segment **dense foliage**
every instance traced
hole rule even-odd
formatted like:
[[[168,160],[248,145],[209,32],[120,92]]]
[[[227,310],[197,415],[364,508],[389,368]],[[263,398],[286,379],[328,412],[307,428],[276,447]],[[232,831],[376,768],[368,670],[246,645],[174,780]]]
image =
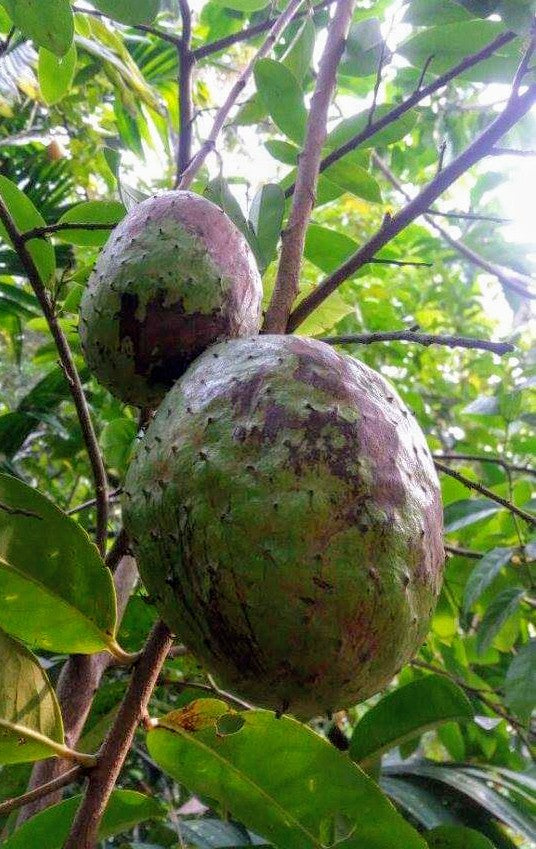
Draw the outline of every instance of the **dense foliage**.
[[[151,413],[124,406],[92,378],[82,358],[77,324],[83,289],[109,232],[141,199],[185,182],[223,208],[247,239],[263,276],[264,308],[272,322],[273,292],[285,294],[277,262],[292,235],[289,218],[296,179],[299,187],[319,65],[336,2],[213,0],[189,8],[187,0],[0,1],[0,765],[0,825],[6,849],[31,846],[86,849],[75,814],[90,778],[81,818],[99,825],[99,846],[147,847],[269,845],[286,849],[343,845],[346,849],[531,847],[536,840],[535,737],[531,719],[536,703],[536,566],[534,286],[534,244],[523,244],[505,216],[512,180],[530,179],[535,130],[534,0],[357,0],[330,107],[320,176],[305,240],[299,290],[287,330],[328,339],[389,378],[426,433],[442,481],[447,562],[444,587],[424,646],[378,697],[307,724],[252,707],[218,688],[183,645],[172,642],[143,586],[138,585],[118,502],[130,457]],[[9,800],[60,775],[57,789],[28,806]],[[518,220],[531,212],[529,185]],[[235,84],[228,113],[221,107]]]

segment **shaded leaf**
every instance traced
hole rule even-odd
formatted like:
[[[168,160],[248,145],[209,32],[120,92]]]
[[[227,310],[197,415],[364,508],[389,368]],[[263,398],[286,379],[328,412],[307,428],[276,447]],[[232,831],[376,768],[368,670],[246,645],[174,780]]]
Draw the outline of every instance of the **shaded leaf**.
[[[500,593],[491,601],[486,610],[483,618],[478,628],[476,641],[477,651],[481,654],[490,646],[493,640],[509,617],[515,613],[524,594],[524,589],[517,586],[507,588]]]
[[[5,720],[39,733],[58,743],[63,744],[63,729],[60,709],[54,692],[44,671],[40,666],[37,658],[24,646],[0,629],[0,656],[2,660],[0,667],[0,720]],[[0,764],[8,764],[33,761],[49,758],[53,753],[47,745],[24,737],[19,734],[0,727]]]
[[[297,80],[293,73],[281,63],[271,59],[261,59],[255,64],[254,77],[259,94],[274,122],[282,132],[295,142],[301,145],[305,136],[307,113],[304,103],[303,93]]]
[[[536,639],[533,638],[521,647],[509,666],[504,685],[506,702],[516,714],[524,719],[528,719],[536,704]]]
[[[41,92],[46,104],[52,105],[58,102],[69,92],[74,76],[77,58],[76,47],[73,43],[64,56],[59,57],[45,48],[39,48],[38,76]]]
[[[0,174],[0,194],[6,205],[19,231],[23,232],[45,225],[45,221],[32,202],[16,185],[5,177]],[[26,243],[44,284],[49,286],[53,279],[56,266],[54,249],[47,241],[40,239],[32,239]],[[0,237],[10,243],[4,228],[0,222]]]
[[[426,835],[428,844],[431,849],[494,849],[493,844],[484,836],[478,832],[472,829],[458,826],[441,826],[434,829]]]
[[[103,429],[99,441],[101,447],[108,465],[118,470],[121,474],[125,473],[134,445],[138,428],[136,422],[132,419],[122,417],[109,422]]]
[[[263,267],[267,266],[275,255],[281,230],[285,206],[285,200],[284,193],[277,184],[266,184],[259,189],[252,202],[249,214],[249,220],[256,237],[259,252]]]
[[[477,563],[474,567],[467,581],[464,592],[464,610],[466,614],[473,605],[480,597],[486,588],[491,584],[502,568],[510,560],[515,549],[511,548],[498,547],[486,553]]]
[[[159,0],[94,0],[94,5],[101,11],[115,20],[123,23],[132,25],[141,24],[150,24],[154,19],[159,10]]]
[[[469,526],[483,519],[488,518],[503,508],[486,499],[465,499],[453,503],[446,506],[444,512],[445,532],[452,532]]]
[[[163,769],[195,793],[208,796],[250,828],[276,845],[288,849],[325,846],[340,841],[349,849],[387,849],[404,845],[405,849],[422,848],[423,842],[416,832],[396,813],[371,779],[310,729],[290,718],[277,719],[272,712],[254,710],[243,713],[244,725],[237,733],[220,736],[215,722],[231,711],[222,701],[206,699],[195,701],[183,710],[171,713],[159,720],[159,726],[148,733],[147,744],[151,755]],[[269,757],[259,757],[259,751],[269,752]]]
[[[72,43],[74,32],[73,15],[69,0],[47,0],[45,15],[42,0],[0,0],[2,4],[6,9],[15,25],[28,37],[32,39],[36,44],[49,50],[57,56],[63,56],[69,49]]]
[[[73,223],[115,225],[119,223],[126,214],[126,210],[122,203],[115,201],[91,201],[78,204],[63,215],[58,223]],[[101,230],[72,229],[57,232],[57,237],[63,240],[77,245],[98,246],[104,245],[109,238],[112,227],[105,227]]]
[[[285,66],[289,68],[299,82],[305,77],[311,65],[315,43],[316,30],[312,19],[308,16],[301,24],[297,32],[295,37],[287,50],[281,60]]]
[[[370,709],[365,714],[355,727],[350,744],[350,755],[353,760],[362,763],[379,756],[390,749],[445,722],[456,720],[469,720],[473,718],[473,708],[461,688],[445,677],[434,674],[412,682],[389,693]]]

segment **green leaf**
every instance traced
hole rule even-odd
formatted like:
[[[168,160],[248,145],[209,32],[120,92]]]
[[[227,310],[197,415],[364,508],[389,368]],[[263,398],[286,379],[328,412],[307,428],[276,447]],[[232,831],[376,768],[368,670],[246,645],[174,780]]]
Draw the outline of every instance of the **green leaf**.
[[[515,549],[509,548],[498,547],[486,553],[474,567],[467,581],[464,592],[464,612],[467,613],[473,605],[480,597],[484,591],[493,581],[500,571],[503,566],[508,563]]]
[[[477,652],[480,654],[484,653],[509,617],[515,613],[524,594],[524,588],[517,586],[507,588],[497,595],[490,603],[487,608],[484,616],[478,628],[476,642]]]
[[[437,675],[430,675],[406,685],[386,695],[365,714],[355,727],[350,744],[350,755],[353,760],[362,763],[374,758],[412,738],[445,722],[456,720],[469,720],[473,718],[473,710],[466,696],[458,686],[445,677]]]
[[[0,656],[2,660],[0,667],[0,719],[27,728],[60,744],[64,743],[62,720],[59,706],[54,692],[46,675],[35,656],[25,647],[0,630]],[[0,728],[0,764],[9,764],[33,761],[49,758],[53,753],[46,744],[28,738],[24,739],[19,732],[12,732],[4,728]]]
[[[417,114],[415,110],[411,110],[399,118],[373,134],[359,145],[357,149],[386,146],[400,140],[412,130],[417,120]],[[351,139],[363,132],[367,127],[370,113],[370,109],[366,109],[351,117],[344,119],[328,134],[325,144],[325,148],[334,149],[340,147]],[[393,105],[380,105],[375,109],[374,120],[382,118],[393,109]]]
[[[250,12],[257,11],[264,8],[268,5],[267,0],[213,0],[214,4],[245,13]]]
[[[345,51],[340,64],[340,73],[350,76],[363,77],[376,74],[384,51],[384,42],[381,31],[380,22],[378,18],[371,17],[362,21],[352,22],[346,42]]]
[[[250,834],[244,827],[236,823],[223,821],[208,817],[187,819],[181,818],[180,823],[180,832],[182,840],[189,846],[196,846],[200,849],[220,849],[220,847],[232,847],[236,849],[243,846],[260,845],[266,845],[262,839]]]
[[[132,25],[143,24],[150,24],[154,19],[158,13],[160,4],[159,0],[94,0],[94,5],[101,11],[113,19],[123,23]]]
[[[134,445],[138,428],[136,422],[132,419],[122,417],[109,422],[103,429],[99,442],[104,454],[107,464],[120,472],[122,476],[126,470]]]
[[[51,806],[36,814],[16,830],[3,844],[2,849],[28,849],[33,846],[42,849],[61,849],[69,833],[74,817],[82,799],[82,795],[77,795]],[[131,829],[140,823],[148,820],[163,818],[165,811],[164,806],[155,799],[131,790],[114,790],[103,816],[98,833],[99,840],[104,840]]]
[[[413,782],[401,778],[389,776],[380,776],[380,786],[397,805],[405,811],[417,822],[427,829],[433,828],[444,823],[456,822],[454,815],[442,802],[436,795],[427,788]]]
[[[504,685],[506,702],[518,716],[527,720],[536,705],[536,639],[533,638],[521,647],[509,666]]]
[[[223,702],[211,699],[196,700],[183,710],[171,713],[159,720],[159,725],[147,734],[147,744],[152,758],[169,774],[196,794],[210,797],[222,812],[228,812],[273,844],[284,849],[318,849],[341,841],[347,849],[388,849],[402,846],[406,849],[421,849],[424,842],[391,806],[374,782],[332,746],[309,728],[288,717],[278,719],[269,711],[253,710],[243,713],[244,725],[235,733],[220,735],[216,723],[228,714],[235,715]]]
[[[0,474],[0,627],[31,644],[51,651],[89,653],[115,647],[115,595],[111,573],[104,565],[95,546],[82,528],[37,491],[13,477]]]
[[[311,17],[307,17],[301,24],[295,37],[287,50],[281,59],[281,61],[294,75],[299,82],[303,80],[310,68],[312,60],[315,43],[316,30]]]
[[[259,248],[255,234],[246,220],[239,203],[232,193],[227,182],[221,177],[217,177],[210,181],[205,188],[204,195],[224,211],[242,233],[245,237],[258,260],[260,259],[260,255]]]
[[[24,232],[34,228],[44,226],[46,222],[29,198],[12,182],[0,174],[0,195],[4,201],[19,231]],[[54,249],[47,241],[40,239],[32,239],[26,243],[44,284],[49,286],[54,278],[56,266]],[[0,222],[0,237],[10,243],[3,225]]]
[[[431,27],[414,35],[398,47],[398,52],[417,68],[422,68],[429,57],[433,56],[428,69],[433,74],[440,74],[464,59],[469,54],[481,50],[506,29],[502,23],[488,20],[471,20],[461,22]],[[511,80],[511,76],[519,61],[518,46],[514,41],[498,49],[491,58],[479,63],[466,71],[461,78],[485,82],[494,81],[498,82]]]
[[[382,199],[380,187],[378,183],[367,170],[355,161],[355,151],[348,154],[331,165],[323,172],[323,176],[353,195],[373,203],[381,203]]]
[[[291,143],[276,139],[270,139],[265,143],[265,147],[273,157],[279,161],[293,166],[297,165],[300,149]]]
[[[446,506],[444,511],[445,531],[447,533],[462,529],[495,514],[502,508],[498,505],[486,499],[465,499],[453,503]]]
[[[14,25],[39,46],[44,47],[56,55],[61,56],[65,55],[71,46],[73,40],[74,30],[73,15],[69,0],[46,0],[46,14],[41,0],[0,0],[12,19]]]
[[[254,74],[257,90],[269,113],[278,128],[293,141],[301,145],[305,137],[307,117],[307,111],[304,104],[303,92],[294,74],[281,63],[271,59],[261,59],[255,65]]]
[[[472,829],[459,826],[440,826],[427,833],[426,838],[430,849],[494,849],[493,845],[487,838],[477,831]]]
[[[325,273],[328,274],[348,259],[358,248],[357,243],[346,234],[315,224],[310,224],[306,233],[304,256],[313,263]]]
[[[126,209],[122,203],[115,201],[90,201],[81,203],[71,209],[60,218],[59,223],[70,223],[116,225],[121,221],[126,214]],[[57,237],[72,244],[87,246],[100,246],[105,244],[109,237],[112,227],[108,225],[101,230],[72,229],[57,232]]]
[[[259,189],[252,202],[249,214],[249,220],[256,237],[259,251],[262,260],[263,269],[267,266],[275,255],[282,225],[285,206],[285,195],[279,186],[275,184],[266,184]]]
[[[41,93],[47,105],[52,105],[57,103],[69,92],[74,76],[77,58],[77,52],[74,42],[64,56],[59,57],[45,48],[39,48],[38,75]]]
[[[405,13],[403,20],[416,26],[431,26],[456,22],[470,19],[471,15],[465,10],[456,4],[455,0],[412,0]]]

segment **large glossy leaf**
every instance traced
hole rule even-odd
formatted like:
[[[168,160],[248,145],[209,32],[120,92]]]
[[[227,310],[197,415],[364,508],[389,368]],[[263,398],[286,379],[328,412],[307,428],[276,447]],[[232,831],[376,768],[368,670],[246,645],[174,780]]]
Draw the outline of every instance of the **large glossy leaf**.
[[[473,716],[472,707],[462,690],[447,678],[437,675],[430,675],[399,688],[388,694],[370,709],[365,714],[355,727],[350,744],[350,755],[353,760],[362,763],[379,756],[385,752],[445,722],[456,720],[470,720]]]
[[[417,116],[415,111],[410,110],[399,118],[372,135],[357,147],[361,149],[378,146],[386,146],[400,140],[412,130],[416,122]],[[364,131],[368,126],[370,114],[370,108],[348,118],[342,119],[327,136],[325,147],[331,149],[341,146]],[[379,105],[374,112],[374,121],[384,117],[393,107],[389,105]]]
[[[89,653],[115,647],[115,595],[111,573],[104,565],[95,546],[81,527],[38,492],[13,477],[0,474],[0,627],[31,644],[53,651]]]
[[[536,706],[536,639],[532,639],[521,647],[509,666],[504,685],[506,702],[516,714],[525,719],[529,718],[532,711]]]
[[[517,586],[507,588],[497,595],[489,604],[477,631],[477,649],[480,654],[484,653],[509,617],[513,615],[516,611],[524,594],[524,588]]]
[[[514,552],[514,548],[498,547],[488,552],[477,562],[470,575],[466,584],[464,594],[464,609],[467,614],[472,606],[480,597],[486,588],[491,584],[502,568],[511,558]]]
[[[233,848],[256,845],[266,845],[265,841],[250,832],[244,827],[236,823],[205,817],[197,819],[180,819],[180,831],[182,839],[189,845],[195,846],[201,849],[219,849],[225,847],[233,847]]]
[[[485,781],[477,779],[466,770],[460,767],[428,763],[424,761],[412,761],[404,764],[388,766],[384,768],[386,775],[391,776],[410,775],[417,776],[431,782],[437,782],[445,784],[463,797],[467,797],[493,816],[526,838],[529,842],[536,840],[536,825],[533,818],[525,815],[523,811],[512,804],[509,800],[489,786]]]
[[[312,262],[325,273],[330,273],[341,264],[358,249],[357,242],[345,234],[316,224],[312,224],[307,228],[304,253],[307,259]]]
[[[59,744],[63,744],[63,729],[60,711],[54,692],[46,675],[35,656],[26,648],[0,629],[0,720],[21,726],[46,737]],[[11,731],[3,726],[0,730],[0,765],[39,760],[50,757],[53,753],[46,744],[24,737],[20,731]]]
[[[483,835],[473,829],[456,826],[440,826],[429,832],[426,836],[430,849],[494,849],[493,844]]]
[[[254,73],[257,90],[269,113],[277,127],[293,141],[300,144],[304,141],[307,117],[302,90],[292,71],[279,62],[271,59],[261,59],[256,63]]]
[[[423,849],[423,840],[394,810],[375,784],[342,754],[308,728],[290,717],[278,719],[269,711],[250,711],[240,714],[232,712],[223,702],[211,699],[195,701],[183,710],[171,713],[159,720],[159,725],[148,733],[147,742],[150,754],[163,769],[195,793],[210,797],[223,811],[227,811],[270,842],[284,849],[318,849],[336,842],[345,849],[388,849],[402,845],[407,849]]]
[[[4,201],[19,231],[24,232],[34,228],[44,226],[45,221],[32,202],[16,185],[5,177],[0,174],[0,195]],[[32,239],[26,243],[44,284],[48,286],[52,282],[56,266],[54,249],[47,241],[40,239]],[[2,224],[0,222],[0,238],[7,240],[7,235]]]
[[[453,823],[458,822],[453,812],[448,809],[434,793],[422,786],[401,777],[381,776],[380,781],[380,786],[398,806],[417,822],[425,828],[430,829],[445,823]]]
[[[76,47],[73,43],[64,56],[58,57],[53,53],[45,48],[41,48],[39,52],[38,75],[41,92],[46,104],[52,105],[60,101],[69,91],[74,76],[77,58]]]
[[[3,849],[28,849],[33,846],[42,849],[61,849],[67,837],[76,812],[82,799],[82,795],[77,795],[51,806],[30,818],[3,843]],[[98,837],[102,840],[124,832],[147,820],[161,818],[164,814],[163,806],[155,799],[131,790],[114,790],[99,826]]]
[[[382,199],[380,186],[373,176],[355,160],[356,154],[351,152],[331,165],[323,172],[323,176],[353,195],[373,203],[381,203]]]
[[[133,25],[140,24],[150,24],[158,12],[160,3],[159,0],[94,0],[94,4],[98,9],[112,18],[120,22]]]
[[[112,227],[119,223],[126,214],[126,210],[122,203],[115,201],[89,201],[77,205],[64,214],[60,219],[59,223],[79,224],[100,224],[105,225],[102,230],[74,229],[64,230],[57,233],[58,238],[76,245],[99,246],[104,245],[108,240]]]
[[[46,48],[58,56],[63,56],[69,49],[72,43],[74,31],[73,15],[69,0],[46,0],[46,15],[42,0],[0,0],[8,12],[13,22],[26,36],[30,38],[38,45]]]

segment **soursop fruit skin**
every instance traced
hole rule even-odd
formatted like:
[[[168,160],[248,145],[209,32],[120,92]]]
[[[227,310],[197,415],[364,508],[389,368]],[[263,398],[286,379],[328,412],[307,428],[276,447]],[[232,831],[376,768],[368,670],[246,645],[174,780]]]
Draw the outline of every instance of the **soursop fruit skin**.
[[[207,199],[188,191],[173,191],[146,200],[134,207],[112,233],[98,260],[82,299],[80,313],[80,339],[87,364],[102,384],[123,401],[139,406],[156,406],[192,361],[210,345],[222,339],[250,335],[258,330],[262,286],[255,259],[244,237],[222,210]]]
[[[224,687],[259,706],[308,717],[352,705],[377,693],[415,652],[424,639],[440,588],[444,559],[439,484],[424,435],[396,392],[380,375],[359,361],[340,355],[320,341],[297,337],[265,335],[216,345],[203,354],[169,392],[139,445],[125,482],[123,513],[143,580],[163,619]]]

